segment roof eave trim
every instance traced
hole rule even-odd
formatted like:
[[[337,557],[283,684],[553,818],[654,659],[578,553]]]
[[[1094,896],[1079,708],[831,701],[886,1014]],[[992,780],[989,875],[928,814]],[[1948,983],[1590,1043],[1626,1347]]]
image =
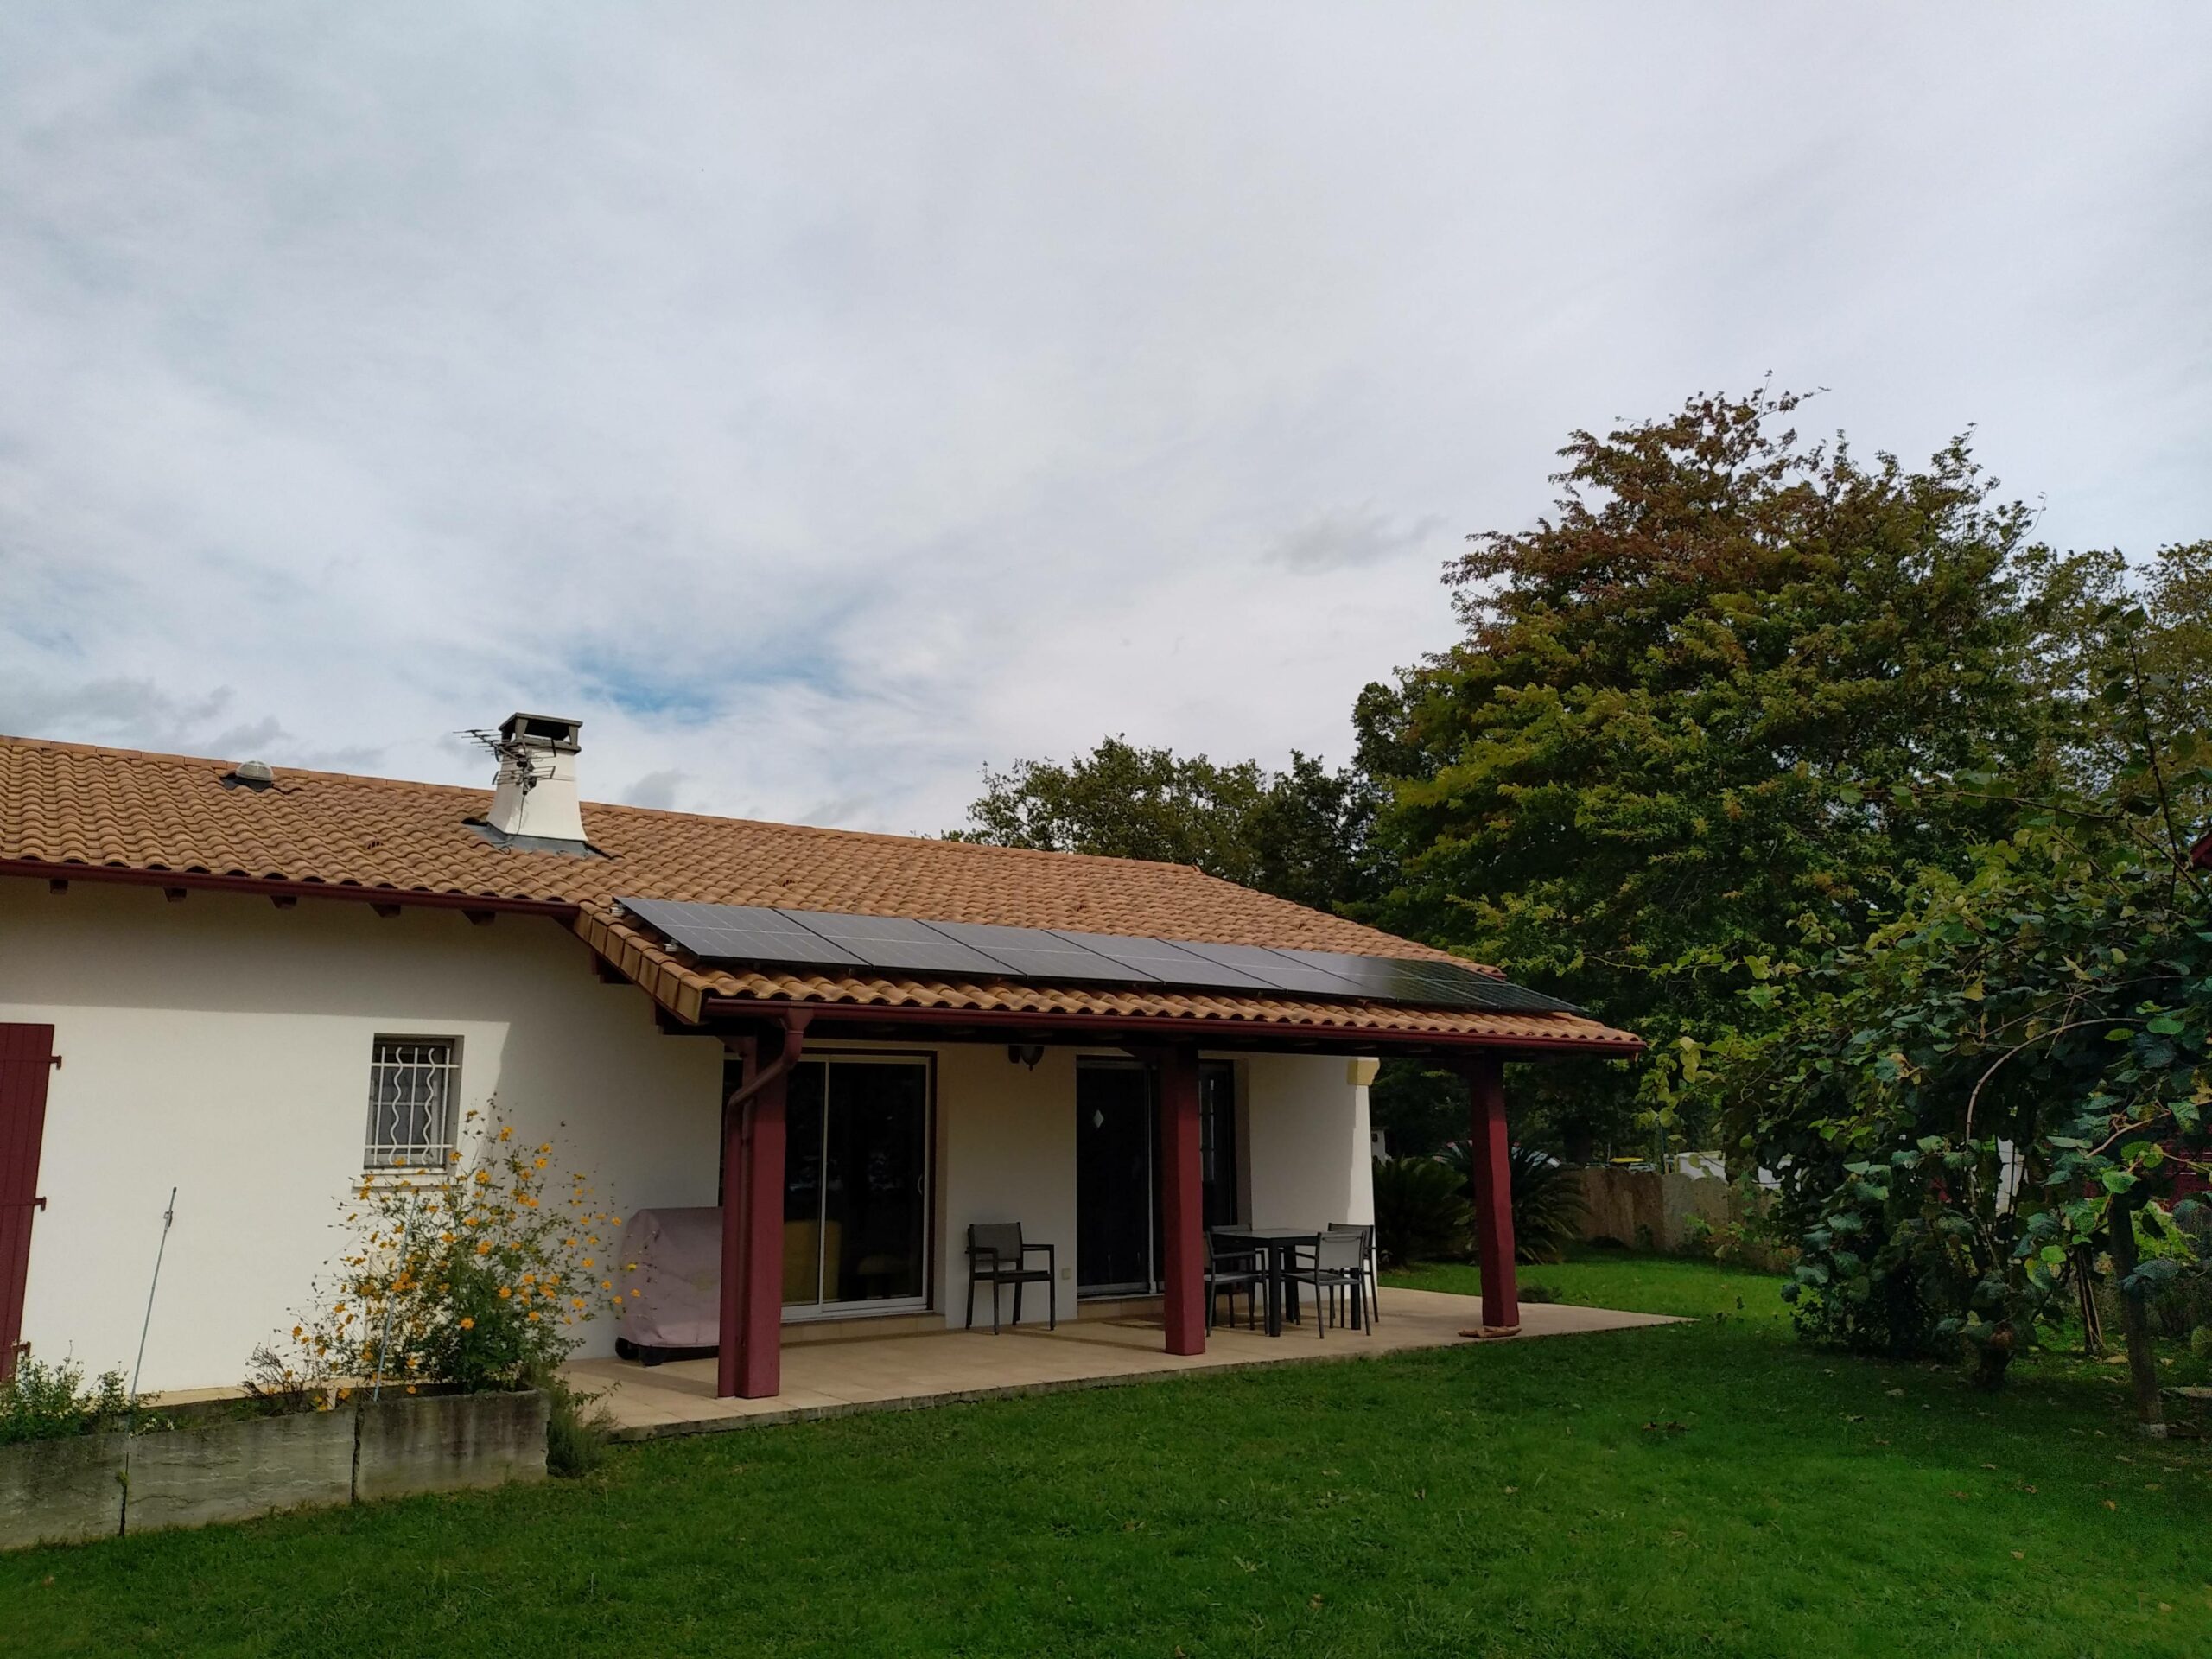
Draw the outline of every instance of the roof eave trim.
[[[1099,1033],[1103,1039],[1135,1033],[1208,1046],[1260,1043],[1288,1050],[1318,1046],[1367,1052],[1402,1048],[1574,1054],[1624,1059],[1640,1057],[1647,1046],[1631,1035],[1599,1038],[1378,1030],[1276,1021],[1157,1015],[1060,1013],[1046,1010],[992,1010],[710,996],[704,999],[700,1019],[755,1019],[797,1007],[808,1010],[817,1027],[830,1024],[960,1026],[985,1029],[1055,1029]]]
[[[531,913],[567,919],[577,915],[580,906],[575,902],[333,881],[315,881],[209,872],[96,864],[83,861],[0,860],[0,876],[54,880],[81,880],[273,896],[318,898],[420,907]]]

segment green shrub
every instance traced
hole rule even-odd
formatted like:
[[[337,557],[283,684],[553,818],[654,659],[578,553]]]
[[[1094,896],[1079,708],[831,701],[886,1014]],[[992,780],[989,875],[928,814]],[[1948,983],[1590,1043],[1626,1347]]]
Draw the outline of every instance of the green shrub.
[[[1376,1161],[1373,1179],[1377,1247],[1385,1262],[1399,1264],[1419,1261],[1465,1259],[1469,1250],[1472,1212],[1460,1179],[1446,1164],[1419,1157]]]
[[[614,1421],[598,1393],[578,1392],[558,1370],[536,1374],[531,1382],[546,1395],[548,1402],[547,1468],[556,1477],[575,1478],[592,1473],[603,1463]]]
[[[1513,1147],[1509,1152],[1509,1179],[1517,1262],[1558,1262],[1563,1256],[1566,1247],[1579,1238],[1586,1211],[1579,1173],[1535,1147]],[[1456,1173],[1468,1198],[1473,1195],[1471,1148],[1464,1141],[1447,1147],[1440,1158]]]
[[[67,1438],[109,1427],[121,1427],[131,1402],[120,1370],[104,1372],[88,1388],[80,1365],[67,1361],[50,1367],[24,1353],[11,1376],[0,1383],[0,1444]]]

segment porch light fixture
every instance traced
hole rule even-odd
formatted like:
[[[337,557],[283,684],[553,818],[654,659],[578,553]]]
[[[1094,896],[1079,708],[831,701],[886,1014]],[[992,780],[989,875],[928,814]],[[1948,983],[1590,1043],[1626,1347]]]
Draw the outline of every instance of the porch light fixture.
[[[1033,1071],[1044,1056],[1044,1046],[1037,1044],[1027,1045],[1009,1044],[1007,1052],[1009,1063],[1024,1065]]]

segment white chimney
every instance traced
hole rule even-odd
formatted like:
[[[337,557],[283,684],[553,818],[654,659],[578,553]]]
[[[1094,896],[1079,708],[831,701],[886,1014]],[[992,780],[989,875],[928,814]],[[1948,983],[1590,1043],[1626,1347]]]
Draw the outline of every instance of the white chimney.
[[[499,760],[493,800],[486,821],[491,829],[505,837],[587,844],[579,805],[575,758],[580,749],[580,720],[516,713],[501,724],[495,750]]]

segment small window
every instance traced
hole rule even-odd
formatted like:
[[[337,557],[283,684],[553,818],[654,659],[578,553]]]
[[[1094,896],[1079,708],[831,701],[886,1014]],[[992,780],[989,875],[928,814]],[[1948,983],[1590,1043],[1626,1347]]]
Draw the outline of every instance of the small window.
[[[373,1046],[364,1166],[372,1170],[423,1166],[442,1167],[448,1162],[454,1139],[454,1106],[459,1069],[457,1039],[377,1037]]]

